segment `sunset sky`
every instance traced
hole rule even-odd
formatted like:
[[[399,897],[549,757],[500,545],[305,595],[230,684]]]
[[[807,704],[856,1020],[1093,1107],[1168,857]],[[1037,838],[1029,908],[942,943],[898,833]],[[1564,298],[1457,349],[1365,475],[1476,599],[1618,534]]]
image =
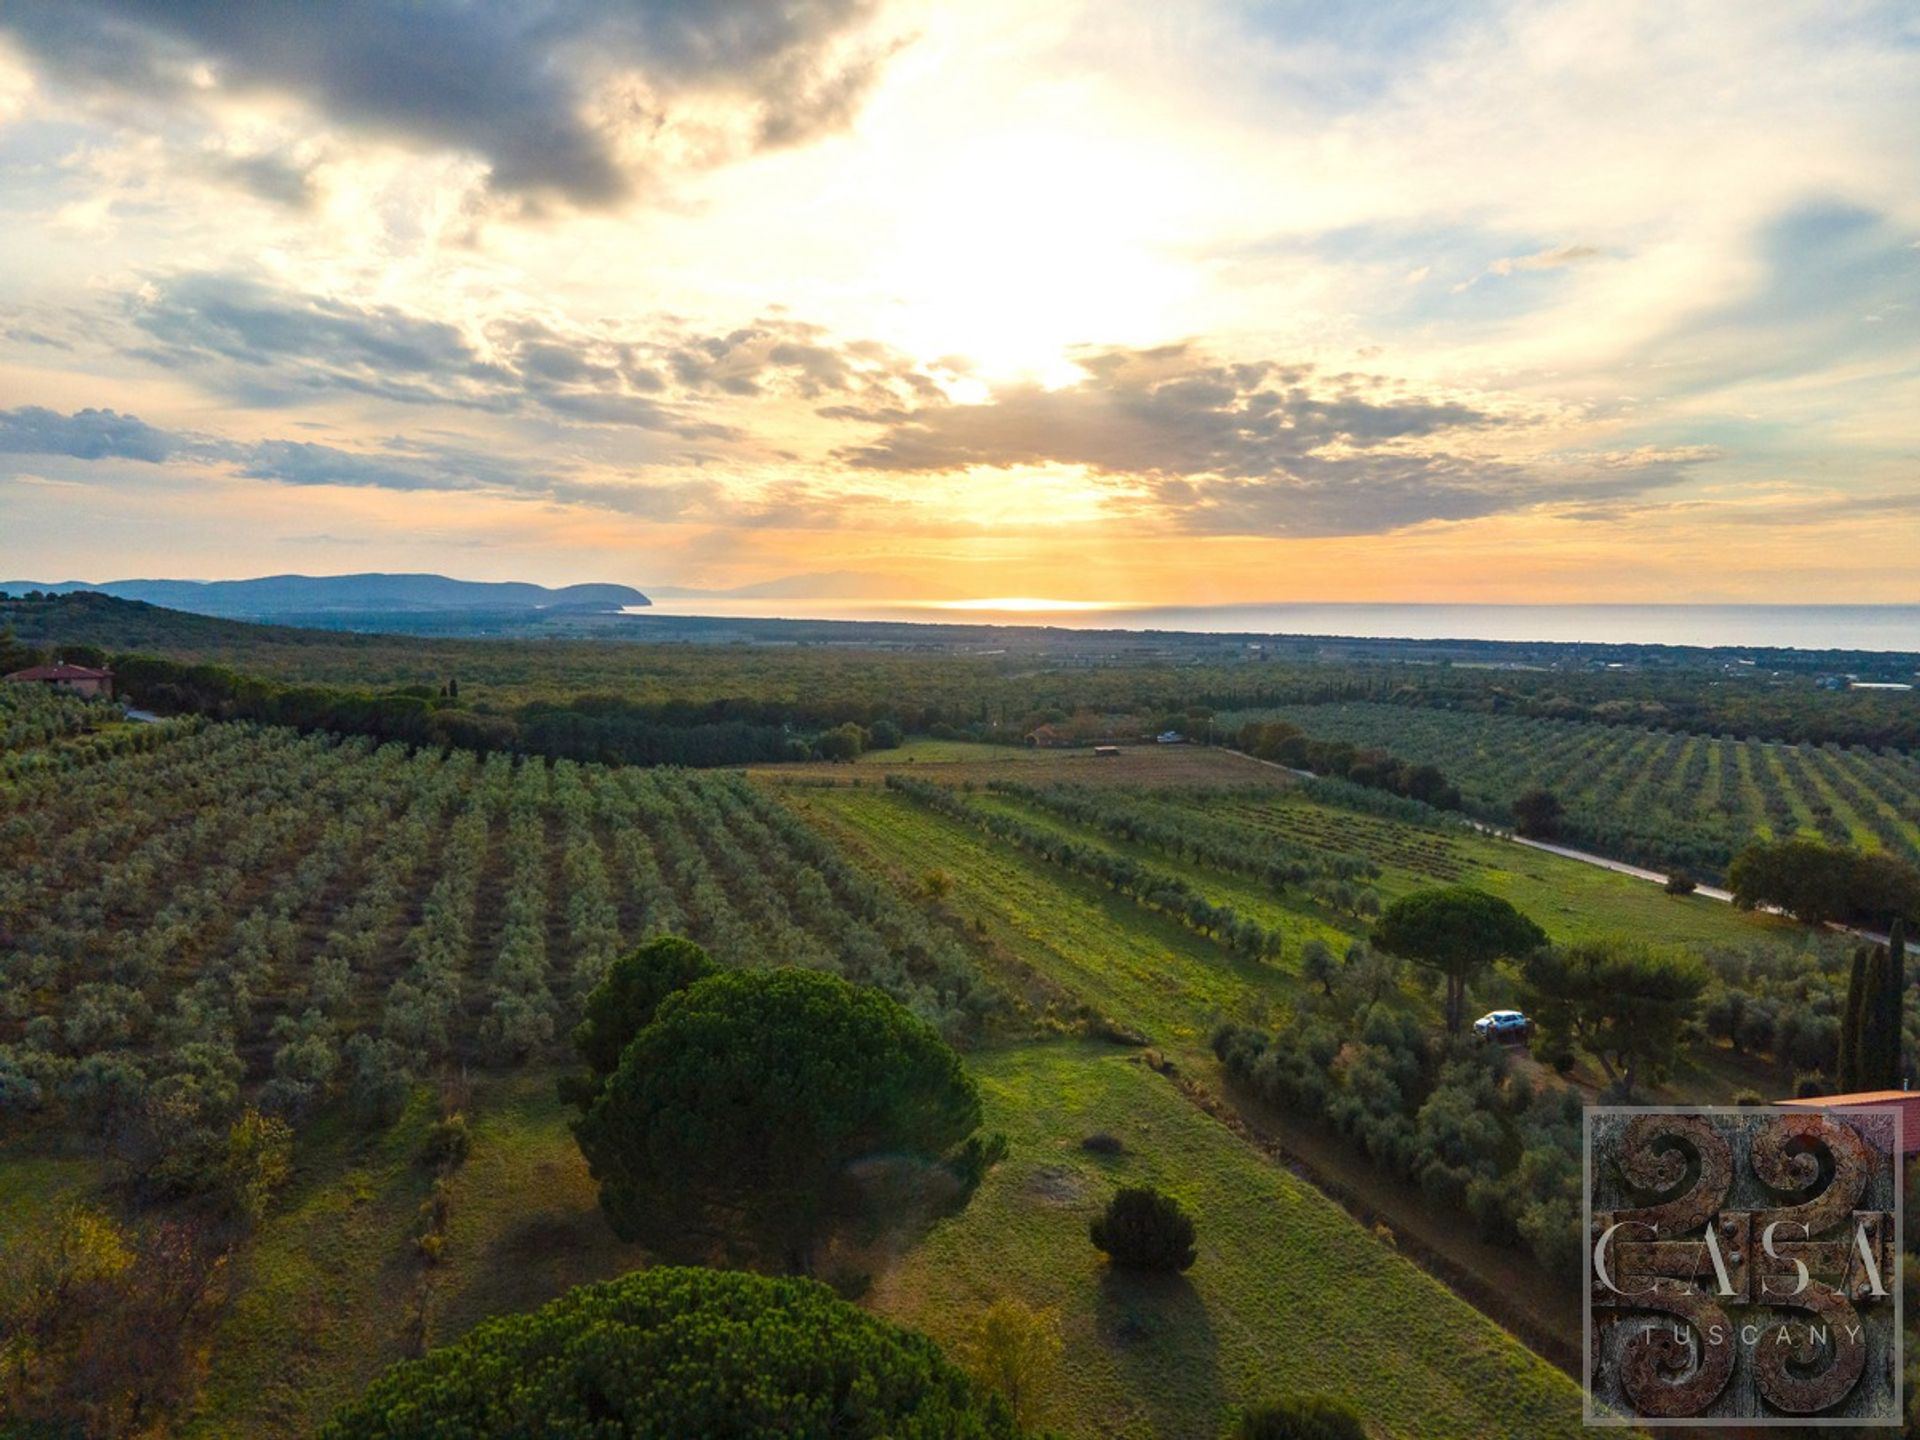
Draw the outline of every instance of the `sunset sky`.
[[[211,0],[0,0],[0,577],[48,580],[424,569],[473,578],[725,588],[802,575],[796,593],[1213,603],[1266,600],[1920,600],[1920,7],[1909,3],[1236,4],[966,0],[962,3],[394,0],[228,5]]]

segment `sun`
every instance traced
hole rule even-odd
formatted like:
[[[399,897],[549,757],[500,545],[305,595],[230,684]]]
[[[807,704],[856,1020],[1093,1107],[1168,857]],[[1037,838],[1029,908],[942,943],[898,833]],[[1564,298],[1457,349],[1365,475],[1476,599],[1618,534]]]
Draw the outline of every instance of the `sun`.
[[[1069,133],[1039,130],[984,138],[949,157],[932,186],[903,200],[893,232],[876,250],[876,285],[895,298],[892,338],[911,354],[965,356],[986,380],[1033,379],[1051,388],[1074,383],[1082,373],[1070,358],[1075,347],[1093,344],[1148,344],[1166,338],[1196,283],[1190,269],[1159,253],[1143,226],[1121,156]]]

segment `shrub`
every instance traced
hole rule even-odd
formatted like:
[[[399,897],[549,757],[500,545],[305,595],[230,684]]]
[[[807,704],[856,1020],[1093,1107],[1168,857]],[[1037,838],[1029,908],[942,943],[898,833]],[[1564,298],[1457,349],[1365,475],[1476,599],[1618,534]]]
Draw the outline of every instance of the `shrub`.
[[[1228,1440],[1366,1440],[1366,1433],[1357,1414],[1343,1402],[1328,1396],[1311,1395],[1282,1400],[1255,1407],[1242,1415],[1237,1425],[1228,1432]]]
[[[1736,1106],[1761,1106],[1767,1103],[1762,1094],[1758,1091],[1751,1088],[1744,1088],[1734,1093],[1732,1103]]]
[[[926,1338],[856,1309],[816,1282],[663,1266],[568,1292],[539,1310],[483,1323],[460,1341],[387,1371],[322,1431],[323,1440],[436,1440],[457,1435],[712,1436],[736,1440],[1016,1440],[1022,1432],[1001,1397],[983,1393]]]
[[[1833,1094],[1833,1087],[1825,1075],[1815,1071],[1797,1073],[1794,1084],[1794,1095],[1801,1099],[1822,1097]]]
[[[981,1389],[1000,1394],[1006,1401],[1016,1421],[1026,1426],[1036,1423],[1044,1413],[1063,1345],[1057,1311],[1050,1308],[1037,1311],[1017,1299],[1001,1298],[977,1316],[957,1347],[957,1359]]]
[[[466,1160],[471,1150],[471,1133],[464,1113],[456,1112],[435,1123],[428,1133],[423,1152],[423,1162],[434,1168],[448,1170],[456,1168]]]
[[[217,1193],[224,1208],[250,1226],[259,1222],[275,1194],[285,1185],[292,1173],[293,1130],[285,1121],[248,1108],[233,1124],[227,1134],[217,1178]]]
[[[1115,1193],[1103,1216],[1092,1222],[1089,1235],[1095,1247],[1105,1253],[1114,1266],[1125,1269],[1179,1273],[1191,1267],[1197,1257],[1194,1224],[1177,1201],[1150,1187],[1127,1187]]]
[[[1685,896],[1693,894],[1697,888],[1697,882],[1686,870],[1676,868],[1669,873],[1664,885],[1665,893],[1675,896]]]

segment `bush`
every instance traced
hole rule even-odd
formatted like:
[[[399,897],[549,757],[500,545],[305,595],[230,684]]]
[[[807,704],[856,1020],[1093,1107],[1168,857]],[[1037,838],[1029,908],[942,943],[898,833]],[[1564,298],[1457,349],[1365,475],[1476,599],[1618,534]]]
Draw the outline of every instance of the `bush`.
[[[259,1223],[274,1195],[287,1183],[292,1173],[293,1131],[283,1120],[248,1109],[233,1123],[227,1134],[217,1177],[217,1195],[228,1212],[249,1226]]]
[[[1127,1187],[1117,1192],[1102,1217],[1092,1222],[1089,1233],[1094,1246],[1106,1254],[1113,1265],[1125,1269],[1179,1273],[1191,1267],[1197,1257],[1194,1224],[1177,1201],[1150,1187]]]
[[[696,1269],[653,1268],[602,1284],[576,1288],[538,1310],[486,1322],[455,1343],[389,1369],[322,1431],[323,1440],[437,1440],[458,1435],[709,1436],[737,1440],[1016,1440],[1022,1433],[1001,1397],[980,1392],[927,1338],[866,1314],[816,1282]]]
[[[1243,1414],[1237,1425],[1228,1432],[1228,1440],[1366,1440],[1366,1433],[1357,1414],[1343,1402],[1328,1396],[1304,1396],[1261,1405]]]
[[[1697,888],[1697,882],[1686,870],[1676,868],[1669,873],[1664,885],[1665,893],[1674,896],[1685,896],[1693,894]]]
[[[1050,1308],[1037,1311],[1017,1299],[1001,1298],[975,1318],[956,1350],[958,1360],[980,1388],[1004,1397],[1017,1422],[1026,1425],[1037,1423],[1044,1413],[1063,1347],[1057,1311]]]
[[[1767,1102],[1761,1093],[1751,1088],[1744,1088],[1734,1093],[1732,1103],[1736,1106],[1764,1106]]]
[[[431,1167],[443,1170],[454,1170],[467,1159],[471,1148],[471,1133],[464,1113],[456,1112],[435,1123],[428,1133],[423,1150],[423,1161]]]
[[[1833,1094],[1833,1087],[1824,1074],[1815,1071],[1798,1073],[1795,1078],[1794,1091],[1796,1098],[1804,1099],[1821,1097]]]

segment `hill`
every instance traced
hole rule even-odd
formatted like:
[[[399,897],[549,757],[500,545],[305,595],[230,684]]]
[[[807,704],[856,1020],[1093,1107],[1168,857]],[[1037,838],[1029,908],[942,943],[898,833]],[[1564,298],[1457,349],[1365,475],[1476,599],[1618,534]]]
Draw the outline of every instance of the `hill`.
[[[488,582],[459,580],[435,574],[364,573],[327,576],[281,575],[229,581],[138,579],[96,583],[71,581],[48,584],[24,581],[0,582],[0,589],[13,594],[36,590],[51,593],[94,591],[122,599],[141,601],[195,614],[241,619],[285,619],[347,614],[462,612],[520,612],[577,609],[604,611],[650,604],[648,596],[626,585],[591,583],[552,588],[526,582]]]

